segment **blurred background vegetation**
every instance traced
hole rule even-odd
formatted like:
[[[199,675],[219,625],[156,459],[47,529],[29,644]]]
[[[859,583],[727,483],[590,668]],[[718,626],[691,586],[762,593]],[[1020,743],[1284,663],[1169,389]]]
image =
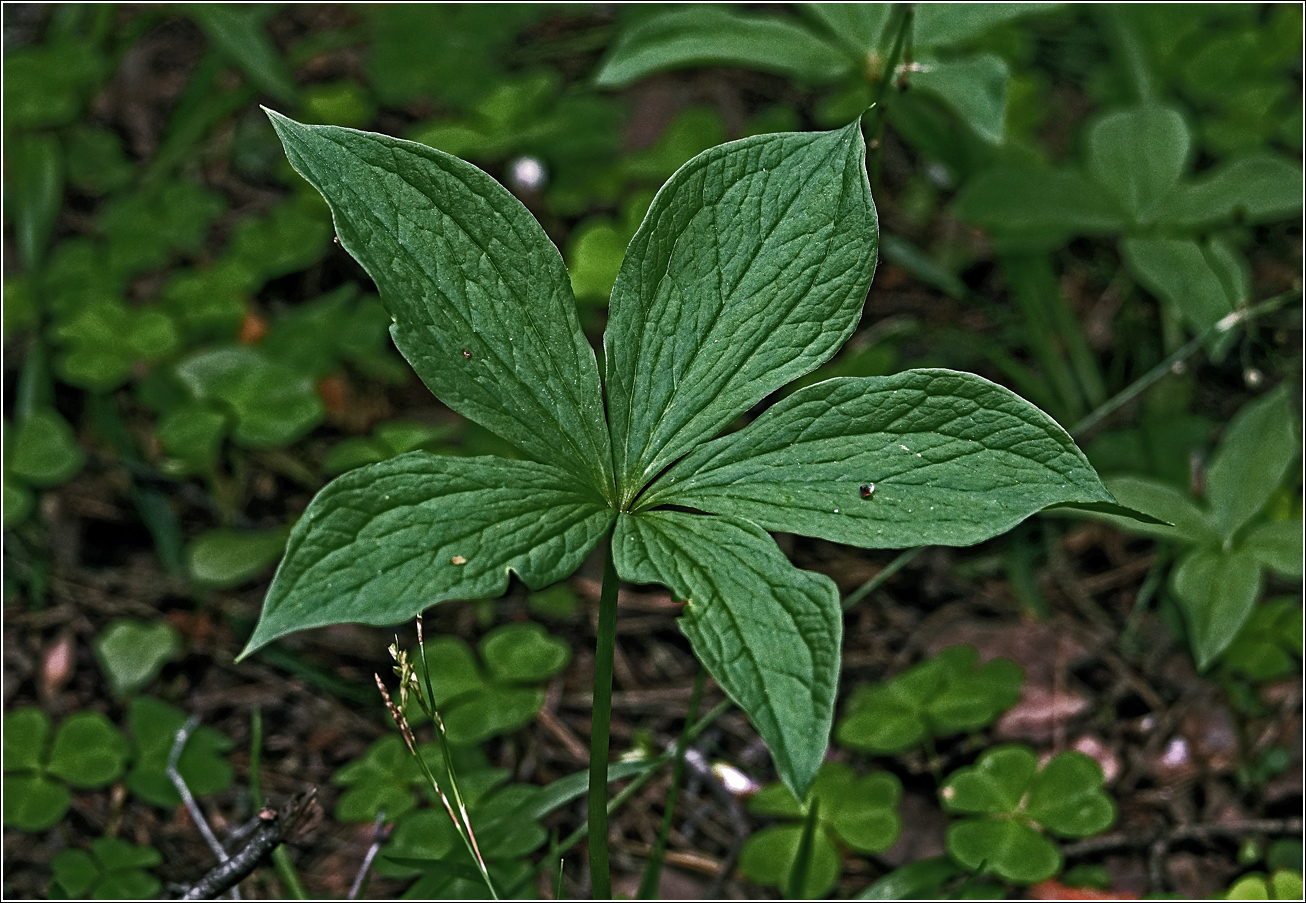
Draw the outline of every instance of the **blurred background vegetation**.
[[[1069,531],[1089,538],[1085,572],[1135,565],[1126,600],[1100,614],[1127,655],[1142,655],[1153,620],[1223,696],[1244,737],[1267,711],[1263,687],[1301,672],[1301,538],[1302,6],[1294,4],[1073,6],[1056,4],[920,5],[851,6],[15,4],[4,5],[4,493],[5,711],[42,707],[27,729],[37,745],[62,714],[97,711],[124,725],[172,718],[149,709],[145,688],[190,712],[205,668],[225,668],[250,629],[293,520],[332,475],[414,449],[461,455],[516,452],[432,400],[388,341],[388,317],[364,273],[336,244],[325,203],[289,167],[260,103],[296,118],[405,136],[470,160],[501,180],[538,217],[567,260],[586,332],[597,345],[621,256],[659,185],[694,153],[745,134],[841,126],[877,101],[865,121],[884,244],[860,331],[813,379],[937,366],[976,371],[1021,393],[1070,429],[1120,497],[1177,525],[1135,541],[1063,521],[1034,522],[948,565],[961,580],[1002,580],[1016,618],[1048,619],[1065,604],[1044,579]],[[269,651],[267,665],[354,704],[373,697],[339,676],[329,644]],[[61,827],[24,862],[99,835],[109,815],[12,817],[6,798],[6,833]],[[1234,781],[1247,802],[1274,777],[1300,768],[1300,750],[1249,741]],[[576,587],[529,600],[576,650],[590,645]],[[42,756],[13,752],[5,739],[6,788],[20,771],[36,796],[59,784]],[[105,847],[82,891],[102,890],[115,854],[129,877],[157,863]],[[894,556],[847,551],[840,586],[855,588]],[[502,727],[468,726],[476,740],[521,727],[543,703],[543,689]],[[119,772],[149,764],[147,728],[122,749]],[[798,563],[821,569],[829,550],[799,545]],[[108,787],[119,775],[110,767],[77,785]],[[143,799],[169,806],[167,785]],[[1290,707],[1300,741],[1300,691]],[[906,575],[929,576],[923,558]]]

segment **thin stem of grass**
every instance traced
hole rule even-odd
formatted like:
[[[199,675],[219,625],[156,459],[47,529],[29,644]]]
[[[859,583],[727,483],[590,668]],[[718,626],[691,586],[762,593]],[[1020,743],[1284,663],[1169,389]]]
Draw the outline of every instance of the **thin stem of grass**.
[[[591,740],[588,812],[591,886],[594,899],[608,899],[612,898],[607,833],[607,786],[617,602],[619,584],[610,541],[605,556],[596,644]]]
[[[925,546],[902,550],[890,563],[873,577],[846,597],[841,604],[843,609],[847,610],[873,592],[925,550]]]
[[[1112,414],[1136,398],[1199,350],[1210,340],[1226,333],[1244,323],[1254,320],[1279,308],[1289,300],[1300,295],[1300,289],[1295,289],[1272,297],[1255,305],[1237,310],[1227,315],[1179,348],[1134,382],[1101,405],[1069,430],[1071,436],[1078,439],[1090,431]]]
[[[872,107],[876,112],[875,126],[873,130],[872,149],[870,160],[870,180],[873,186],[878,186],[883,137],[887,113],[884,105],[888,96],[889,86],[893,81],[910,31],[913,14],[912,3],[903,3],[900,8],[900,15],[896,37],[883,71]]]
[[[656,844],[649,858],[636,895],[637,899],[655,899],[659,885],[661,869],[676,805],[684,774],[685,754],[688,747],[688,734],[696,718],[707,672],[700,667],[693,688],[685,723],[676,745],[672,779]]]
[[[263,739],[263,723],[261,707],[255,706],[251,714],[251,728],[249,782],[252,805],[255,810],[262,809],[264,802],[261,781],[261,750]],[[288,898],[299,900],[307,899],[307,892],[284,844],[279,844],[272,850],[271,857],[275,869],[281,880]]]

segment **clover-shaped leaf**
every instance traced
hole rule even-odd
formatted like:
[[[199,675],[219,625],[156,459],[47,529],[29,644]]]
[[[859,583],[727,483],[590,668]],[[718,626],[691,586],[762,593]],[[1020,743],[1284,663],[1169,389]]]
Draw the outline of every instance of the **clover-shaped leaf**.
[[[548,635],[540,625],[524,623],[505,625],[492,631],[481,640],[480,650],[486,666],[481,666],[467,643],[456,637],[442,636],[426,642],[426,658],[431,670],[433,704],[440,712],[449,742],[457,744],[471,744],[521,728],[536,716],[544,702],[544,690],[534,685],[558,673],[570,659],[570,649],[563,641]]]
[[[161,882],[145,870],[163,863],[162,855],[151,846],[139,847],[117,837],[102,837],[91,841],[89,852],[78,849],[62,850],[51,859],[52,880],[51,896],[79,899],[151,899],[161,891]]]
[[[348,822],[371,822],[383,808],[388,822],[394,822],[417,809],[419,800],[415,792],[420,791],[428,801],[434,801],[436,794],[430,787],[421,766],[398,735],[390,734],[373,743],[362,756],[348,763],[333,774],[331,782],[347,788],[337,802],[336,819]],[[455,747],[452,754],[454,768],[464,800],[470,805],[507,778],[508,772],[490,767],[487,760],[477,747]],[[418,751],[434,775],[444,774],[444,759],[438,742],[418,743]],[[448,815],[441,808],[440,814],[448,824]]]
[[[480,169],[424,145],[328,126],[305,126],[270,112],[292,164],[329,200],[339,241],[371,274],[393,319],[392,338],[426,384],[450,407],[509,442],[526,459],[442,457],[416,451],[346,473],[321,492],[296,526],[246,654],[291,631],[342,621],[395,624],[440,601],[501,595],[513,572],[532,590],[563,580],[610,533],[616,573],[625,580],[664,584],[687,603],[681,625],[710,672],[749,715],[772,751],[785,783],[805,793],[822,760],[833,715],[842,618],[833,581],[792,567],[765,531],[782,530],[874,547],[979,542],[1049,505],[1112,506],[1113,500],[1064,431],[1034,407],[982,378],[946,371],[915,371],[888,378],[832,380],[803,388],[739,432],[715,438],[766,396],[828,360],[856,328],[874,267],[879,236],[859,122],[830,132],[759,135],[709,149],[682,166],[659,192],[631,242],[614,285],[604,345],[604,377],[578,321],[571,283],[559,253],[524,207]]]
[[[122,775],[128,758],[128,745],[121,733],[102,713],[88,711],[75,713],[63,721],[51,740],[51,721],[40,708],[24,707],[5,714],[3,725],[4,801],[3,824],[28,831],[44,830],[61,820],[72,799],[67,784],[81,788],[97,788],[109,784]]]
[[[1023,677],[1020,668],[1008,659],[996,659],[977,667],[978,654],[972,646],[953,646],[916,665],[883,684],[860,687],[851,698],[836,731],[836,739],[846,747],[880,754],[895,753],[909,748],[930,737],[941,737],[981,728],[991,722],[1017,701]]]
[[[128,705],[128,724],[136,750],[136,759],[126,778],[127,786],[136,796],[152,805],[168,808],[180,805],[181,799],[165,771],[178,731],[187,721],[186,713],[154,697],[137,697]],[[190,734],[178,760],[177,769],[193,795],[202,796],[217,793],[229,787],[235,777],[232,768],[223,756],[232,749],[233,743],[227,736],[210,727],[201,724]]]
[[[833,886],[839,874],[838,842],[861,853],[879,853],[893,845],[903,827],[898,812],[902,789],[896,777],[884,771],[858,777],[850,767],[841,763],[826,763],[820,768],[805,799],[800,803],[785,784],[772,784],[759,790],[749,801],[749,809],[757,814],[803,819],[816,807],[817,819],[804,886],[804,896],[824,896]],[[803,823],[770,826],[752,835],[741,850],[741,870],[759,884],[790,888],[804,829]]]
[[[1061,865],[1061,851],[1045,832],[1068,838],[1080,838],[1101,832],[1113,823],[1116,813],[1115,803],[1102,791],[1103,775],[1098,763],[1076,750],[1059,753],[1040,769],[1036,754],[1026,746],[1008,745],[988,750],[975,765],[953,772],[939,792],[946,810],[974,816],[951,824],[947,833],[947,849],[958,861],[972,869],[981,867],[1014,882],[1035,883],[1053,875]]]

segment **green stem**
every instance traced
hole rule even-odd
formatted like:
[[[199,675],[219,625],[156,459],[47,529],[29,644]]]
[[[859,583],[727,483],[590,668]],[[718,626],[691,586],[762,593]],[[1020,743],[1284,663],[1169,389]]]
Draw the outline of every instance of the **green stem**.
[[[646,865],[645,871],[636,895],[637,899],[655,899],[660,882],[660,873],[678,796],[683,778],[685,756],[688,746],[688,735],[696,718],[707,672],[700,667],[693,688],[686,721],[676,745],[672,779],[656,844]]]
[[[1167,375],[1175,366],[1194,354],[1205,344],[1244,323],[1276,310],[1290,299],[1300,294],[1299,288],[1272,297],[1251,307],[1241,308],[1226,316],[1178,349],[1129,386],[1100,406],[1069,430],[1071,436],[1078,439]]]
[[[264,801],[261,784],[261,749],[263,737],[263,722],[260,707],[255,706],[251,715],[251,741],[249,775],[250,792],[254,809],[261,809]],[[290,857],[287,847],[283,844],[278,844],[273,850],[271,856],[275,869],[282,881],[287,896],[291,899],[301,900],[308,899],[306,890]]]
[[[610,541],[605,557],[595,655],[588,810],[590,866],[592,891],[595,899],[612,899],[607,836],[607,793],[612,691],[618,583]]]
[[[873,577],[844,599],[841,604],[843,609],[847,610],[884,584],[890,578],[913,560],[926,549],[926,545],[903,550],[890,563]]]
[[[884,105],[888,96],[888,91],[901,58],[910,28],[913,15],[912,4],[902,4],[897,33],[882,75],[872,107],[876,112],[875,127],[873,131],[872,150],[870,161],[870,180],[873,186],[878,187],[879,170],[882,157],[882,144],[887,112]]]

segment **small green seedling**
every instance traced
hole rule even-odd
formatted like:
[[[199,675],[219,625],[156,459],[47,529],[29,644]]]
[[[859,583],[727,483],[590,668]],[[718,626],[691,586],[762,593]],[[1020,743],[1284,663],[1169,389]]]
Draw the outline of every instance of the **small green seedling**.
[[[117,837],[100,837],[91,842],[89,852],[78,849],[65,849],[56,854],[51,861],[52,879],[50,897],[55,898],[92,899],[151,899],[157,896],[162,887],[161,882],[146,870],[162,863],[162,855],[152,846],[137,846]]]
[[[1018,665],[1006,659],[996,659],[977,667],[978,652],[972,646],[952,646],[882,684],[860,687],[854,692],[836,729],[836,740],[845,747],[876,754],[894,754],[931,739],[981,729],[1018,701],[1023,675]]]
[[[952,773],[938,793],[945,809],[950,812],[972,816],[949,825],[946,841],[949,854],[970,869],[980,868],[1014,882],[1032,884],[1057,874],[1062,862],[1061,850],[1045,833],[1076,839],[1099,833],[1115,822],[1116,805],[1103,790],[1102,768],[1091,758],[1076,751],[1061,752],[1040,768],[1035,751],[1021,745],[1005,745],[986,751],[975,764]]]
[[[1301,873],[1289,870],[1280,870],[1267,875],[1253,873],[1239,878],[1224,895],[1223,899],[1230,900],[1301,900],[1306,892]]]
[[[105,716],[97,712],[78,712],[64,720],[50,742],[51,721],[43,711],[34,707],[24,707],[5,714],[3,721],[4,802],[3,819],[5,826],[27,831],[43,831],[62,819],[71,801],[69,786],[94,789],[110,784],[123,774],[129,757],[128,742]]]
[[[434,803],[438,799],[427,782],[422,769],[399,735],[388,735],[373,743],[362,756],[348,763],[333,774],[332,783],[345,788],[337,804],[335,816],[341,822],[372,822],[383,808],[387,822],[397,822],[417,810],[421,799]],[[473,803],[509,778],[507,770],[491,768],[483,753],[475,746],[452,748],[453,763],[465,800]],[[437,742],[417,744],[417,749],[434,775],[445,771],[442,751]],[[448,823],[448,815],[441,809],[438,814]],[[424,797],[415,796],[419,790]]]
[[[1248,618],[1263,589],[1266,570],[1297,580],[1302,577],[1302,522],[1299,514],[1279,519],[1266,517],[1266,511],[1301,450],[1296,420],[1283,386],[1244,407],[1229,425],[1206,471],[1204,505],[1165,482],[1137,477],[1118,477],[1108,483],[1123,503],[1165,521],[1169,526],[1107,518],[1124,530],[1173,542],[1183,548],[1169,584],[1185,616],[1191,650],[1200,668],[1206,668],[1228,647]]]
[[[181,650],[181,641],[177,630],[165,620],[147,622],[126,618],[112,620],[97,636],[93,644],[95,657],[115,696],[127,696],[143,688],[156,678],[166,663],[177,657]]]
[[[884,771],[858,777],[848,765],[828,762],[821,767],[804,802],[800,803],[786,785],[777,782],[761,789],[749,801],[749,809],[756,814],[801,820],[799,822],[767,827],[749,837],[740,853],[740,869],[754,882],[783,889],[800,888],[803,899],[824,897],[834,886],[840,873],[840,845],[868,854],[880,853],[894,844],[903,826],[898,811],[902,788],[896,777]],[[805,828],[802,820],[810,817],[816,806],[816,826],[811,835],[804,879],[796,879]]]
[[[829,132],[760,135],[711,149],[685,164],[659,192],[629,248],[613,290],[604,346],[605,379],[580,325],[569,278],[557,249],[518,200],[471,164],[419,144],[328,126],[306,126],[269,112],[293,165],[328,199],[341,244],[369,270],[394,320],[391,337],[425,382],[447,405],[513,444],[526,459],[445,457],[414,452],[346,473],[320,492],[296,527],[245,655],[292,631],[339,622],[394,624],[441,600],[497,597],[514,574],[539,589],[570,574],[608,536],[596,671],[591,852],[600,897],[608,893],[604,836],[608,722],[618,578],[665,585],[687,603],[680,624],[708,671],[757,726],[785,782],[805,796],[828,746],[839,666],[842,614],[833,580],[793,567],[765,531],[791,532],[864,547],[969,544],[996,535],[1050,504],[1120,510],[1066,433],[1037,408],[980,377],[946,370],[913,370],[890,377],[827,380],[792,393],[739,431],[716,437],[759,401],[830,358],[856,328],[874,269],[879,236],[859,122]],[[874,482],[874,498],[862,498],[858,487]]]
[[[181,798],[165,771],[178,731],[187,721],[186,713],[154,697],[136,697],[128,705],[128,725],[136,752],[135,760],[126,777],[127,787],[134,795],[152,805],[170,809],[181,803]],[[177,763],[177,769],[192,794],[197,797],[222,792],[234,781],[234,770],[223,756],[233,748],[233,742],[217,730],[201,725],[191,733]]]
[[[448,742],[455,744],[475,744],[495,736],[516,731],[530,722],[543,706],[546,691],[538,685],[564,669],[571,657],[570,647],[563,641],[548,635],[540,625],[531,623],[507,624],[490,632],[477,644],[485,666],[479,665],[470,647],[458,637],[441,636],[427,642],[426,659],[430,663],[432,688],[435,695],[430,704],[441,713]]]

